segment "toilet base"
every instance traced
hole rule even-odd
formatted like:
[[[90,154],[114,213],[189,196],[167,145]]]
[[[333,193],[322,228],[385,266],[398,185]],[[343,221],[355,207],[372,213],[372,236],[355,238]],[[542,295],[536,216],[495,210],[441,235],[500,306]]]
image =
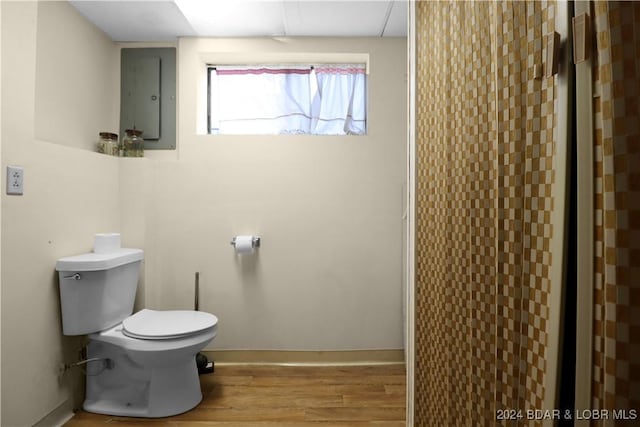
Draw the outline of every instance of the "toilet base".
[[[82,408],[89,412],[110,415],[151,418],[172,416],[188,411],[198,405],[202,398],[198,373],[194,356],[182,361],[173,360],[169,366],[144,367],[131,359],[122,348],[109,343],[90,341],[88,349],[88,358],[109,359],[113,362],[106,364],[101,361],[92,362],[87,366],[86,399]]]

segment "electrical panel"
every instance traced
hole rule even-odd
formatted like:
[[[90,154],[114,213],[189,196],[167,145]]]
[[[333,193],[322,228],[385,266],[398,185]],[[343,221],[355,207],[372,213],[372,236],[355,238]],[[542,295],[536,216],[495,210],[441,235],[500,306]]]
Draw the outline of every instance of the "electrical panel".
[[[121,98],[120,121],[120,139],[124,136],[126,129],[137,129],[143,131],[144,149],[176,149],[176,48],[122,48],[121,53]]]

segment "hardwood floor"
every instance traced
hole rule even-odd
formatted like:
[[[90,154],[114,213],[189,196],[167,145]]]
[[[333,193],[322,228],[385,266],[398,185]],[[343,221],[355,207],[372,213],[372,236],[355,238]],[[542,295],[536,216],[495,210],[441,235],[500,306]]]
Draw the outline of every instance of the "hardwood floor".
[[[293,427],[331,426],[338,427],[354,426],[405,427],[405,369],[403,364],[392,365],[323,367],[270,366],[216,366],[216,373],[200,376],[204,400],[195,408],[185,414],[159,419],[144,419],[99,415],[80,411],[64,426],[69,427],[84,427],[108,424],[114,427],[137,426],[151,427],[160,426],[190,427],[203,426],[254,427],[276,426]]]

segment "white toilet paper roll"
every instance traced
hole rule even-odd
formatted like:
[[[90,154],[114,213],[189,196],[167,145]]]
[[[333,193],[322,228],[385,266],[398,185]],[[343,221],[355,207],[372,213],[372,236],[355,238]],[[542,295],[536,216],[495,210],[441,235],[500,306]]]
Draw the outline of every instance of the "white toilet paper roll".
[[[114,252],[121,248],[121,238],[120,233],[100,233],[94,235],[94,253],[99,254],[106,254]]]
[[[235,249],[236,253],[241,254],[249,253],[253,252],[253,236],[235,236]]]

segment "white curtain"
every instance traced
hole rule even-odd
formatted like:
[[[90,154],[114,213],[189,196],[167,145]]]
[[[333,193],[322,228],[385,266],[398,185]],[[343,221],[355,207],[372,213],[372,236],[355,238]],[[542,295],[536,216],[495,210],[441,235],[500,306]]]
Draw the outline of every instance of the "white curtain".
[[[313,119],[312,124],[313,133],[318,134],[331,135],[352,134],[361,135],[366,133],[366,90],[365,69],[364,65],[342,64],[337,65],[321,65],[314,68],[317,84],[317,95],[314,99],[312,110]]]
[[[349,65],[341,64],[311,67],[283,66],[219,66],[210,70],[210,81],[209,129],[211,134],[314,134],[329,135],[366,134],[366,93],[364,65]]]

